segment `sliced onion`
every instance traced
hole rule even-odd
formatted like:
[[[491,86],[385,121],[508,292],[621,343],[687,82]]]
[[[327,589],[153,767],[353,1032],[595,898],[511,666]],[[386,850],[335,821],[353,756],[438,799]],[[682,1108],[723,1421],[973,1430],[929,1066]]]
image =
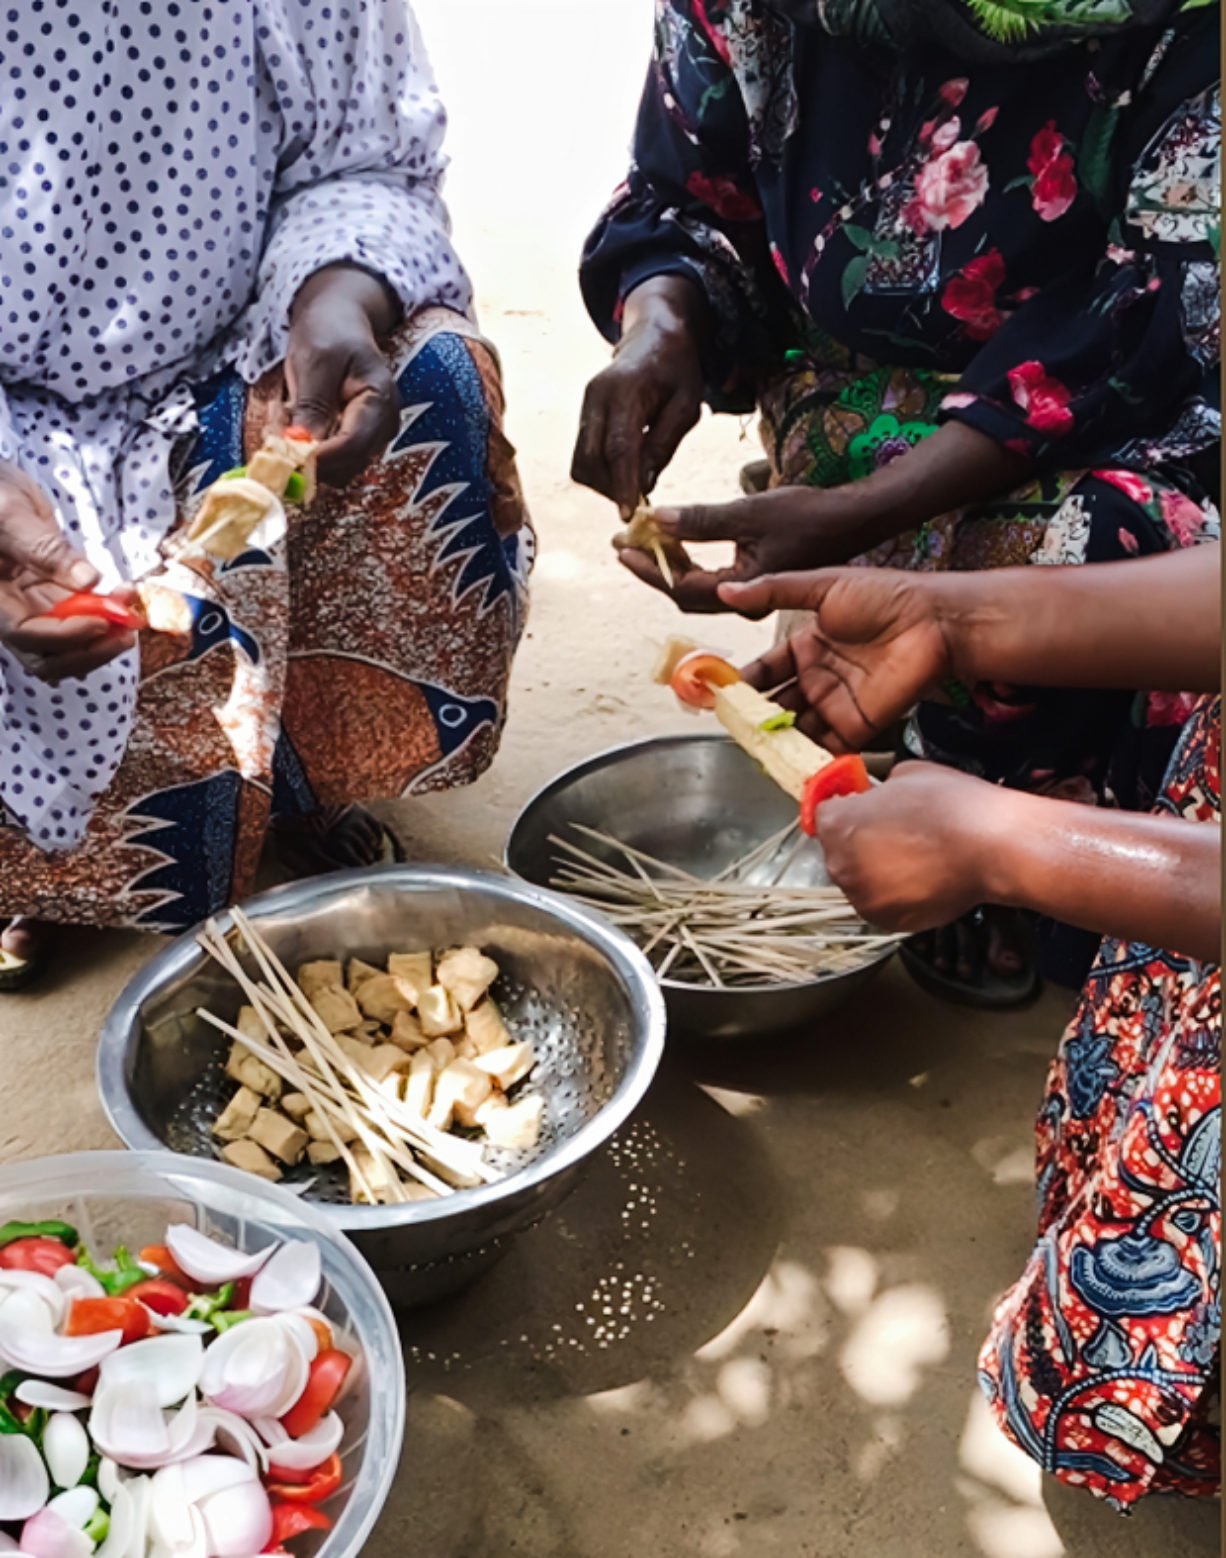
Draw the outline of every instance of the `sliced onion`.
[[[234,1413],[216,1407],[203,1407],[200,1412],[201,1423],[207,1423],[219,1445],[244,1459],[259,1472],[267,1471],[268,1458],[264,1445],[246,1420]]]
[[[301,1313],[280,1313],[275,1317],[287,1330],[309,1364],[316,1356],[319,1349],[317,1336],[310,1324]]]
[[[296,1440],[271,1445],[269,1457],[272,1468],[296,1472],[311,1470],[329,1458],[339,1447],[343,1437],[344,1427],[339,1415],[330,1412],[307,1434]]]
[[[280,1246],[255,1277],[251,1290],[251,1307],[258,1312],[279,1312],[301,1308],[311,1304],[318,1293],[322,1275],[322,1265],[319,1247],[314,1241],[290,1240]]]
[[[25,1290],[37,1294],[48,1306],[51,1312],[53,1326],[58,1326],[63,1317],[66,1301],[64,1290],[51,1278],[38,1273],[16,1270],[0,1270],[0,1289]]]
[[[154,1387],[159,1407],[168,1407],[194,1393],[204,1362],[204,1348],[199,1336],[166,1335],[136,1342],[110,1354],[100,1366],[99,1388],[138,1380],[145,1381]]]
[[[25,1379],[17,1386],[14,1394],[16,1399],[25,1405],[55,1412],[76,1412],[91,1405],[91,1396],[46,1381],[35,1379]]]
[[[98,1365],[121,1345],[123,1334],[121,1330],[112,1330],[95,1335],[70,1338],[32,1327],[23,1309],[17,1316],[13,1313],[24,1299],[29,1299],[48,1315],[47,1305],[33,1295],[18,1292],[0,1310],[0,1353],[12,1366],[30,1374],[52,1378],[72,1377]]]
[[[72,1296],[100,1298],[107,1296],[104,1287],[90,1272],[77,1265],[65,1265],[57,1269],[53,1279],[58,1288],[66,1295]]]
[[[152,1479],[150,1513],[150,1536],[153,1542],[173,1551],[190,1545],[193,1537],[189,1503],[185,1495],[183,1473],[179,1465],[169,1465],[157,1471]]]
[[[101,1456],[97,1472],[97,1486],[104,1501],[112,1506],[115,1502],[118,1491],[123,1485],[118,1466],[110,1457]]]
[[[14,1553],[19,1551],[19,1543],[5,1532],[0,1531],[0,1553]]]
[[[151,1478],[141,1476],[130,1479],[126,1485],[131,1501],[131,1518],[130,1539],[122,1558],[146,1558],[151,1501]]]
[[[77,1418],[66,1412],[57,1412],[48,1420],[44,1433],[42,1449],[53,1483],[63,1489],[75,1489],[85,1474],[91,1451],[89,1439],[83,1426]],[[92,1511],[81,1524],[86,1524],[92,1515]]]
[[[148,1457],[168,1454],[170,1447],[169,1433],[153,1383],[146,1380],[131,1380],[106,1388],[100,1388],[95,1396],[89,1422],[89,1432],[98,1450],[122,1465],[148,1465]]]
[[[252,1421],[252,1425],[267,1445],[274,1448],[278,1445],[290,1442],[290,1436],[278,1419],[270,1417],[262,1417]]]
[[[197,1506],[203,1519],[207,1535],[208,1551],[212,1558],[247,1558],[264,1550],[272,1534],[273,1524],[271,1507],[267,1494],[258,1481],[250,1481],[211,1495]]]
[[[0,1289],[0,1313],[5,1325],[17,1329],[25,1329],[40,1334],[54,1332],[56,1324],[56,1311],[52,1303],[30,1288]],[[64,1300],[57,1290],[61,1307]]]
[[[45,1507],[50,1490],[49,1476],[42,1457],[32,1440],[22,1435],[0,1435],[0,1521],[26,1520]]]
[[[215,1242],[188,1225],[179,1223],[168,1230],[166,1242],[172,1256],[182,1271],[195,1281],[213,1287],[254,1275],[272,1255],[276,1245],[252,1254],[247,1254]]]
[[[102,1477],[100,1468],[99,1483],[101,1494],[110,1506],[109,1525],[106,1537],[96,1551],[95,1558],[123,1558],[132,1537],[134,1515],[133,1500],[127,1485],[116,1483],[109,1494],[102,1486]]]
[[[70,1525],[82,1530],[93,1518],[99,1507],[100,1499],[98,1492],[92,1488],[84,1486],[73,1486],[50,1501],[46,1508],[57,1514]]]
[[[21,1551],[35,1558],[89,1558],[94,1545],[81,1529],[69,1524],[62,1516],[48,1508],[44,1508],[27,1521],[23,1527],[20,1544]]]
[[[143,1305],[154,1328],[160,1331],[184,1335],[204,1336],[214,1328],[207,1322],[181,1315],[161,1314]]]
[[[291,1405],[304,1388],[309,1366],[288,1329],[275,1319],[254,1319],[227,1330],[206,1352],[199,1389],[213,1405],[250,1417],[279,1414],[288,1408],[281,1404],[289,1396]]]
[[[199,1456],[180,1464],[183,1496],[188,1503],[197,1503],[213,1494],[242,1483],[259,1480],[256,1469],[244,1459],[235,1456],[213,1454]]]

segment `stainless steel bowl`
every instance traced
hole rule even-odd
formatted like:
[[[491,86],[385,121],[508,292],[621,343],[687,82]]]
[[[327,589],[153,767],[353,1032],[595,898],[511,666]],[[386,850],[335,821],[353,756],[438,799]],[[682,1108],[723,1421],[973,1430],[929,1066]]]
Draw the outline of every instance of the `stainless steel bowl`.
[[[558,895],[511,879],[476,871],[396,865],[314,879],[265,893],[244,906],[278,956],[290,967],[316,957],[356,956],[372,961],[406,948],[476,943],[499,963],[502,973],[494,992],[514,1034],[531,1038],[540,1057],[531,1082],[547,1099],[539,1147],[510,1163],[506,1179],[439,1199],[383,1208],[331,1203],[325,1208],[376,1269],[395,1303],[429,1302],[465,1284],[500,1255],[506,1240],[540,1220],[572,1190],[585,1160],[608,1140],[642,1099],[661,1058],[665,1020],[662,996],[647,961],[623,935]],[[238,989],[203,955],[190,933],[167,946],[127,986],[102,1027],[97,1054],[98,1087],[110,1122],[128,1147],[212,1152],[206,1123],[216,1115],[226,1041],[194,1014],[200,1005],[231,1019],[241,1003]]]
[[[728,736],[702,732],[654,738],[610,750],[583,762],[552,781],[527,804],[514,825],[505,852],[507,866],[524,880],[547,886],[556,869],[558,853],[549,835],[567,836],[567,824],[581,823],[701,876],[711,876],[795,820],[796,806]],[[671,1032],[695,1038],[734,1040],[805,1028],[837,1007],[876,974],[893,953],[888,945],[853,970],[801,983],[719,990],[663,979]],[[823,884],[829,881],[816,841],[784,878],[790,883]]]

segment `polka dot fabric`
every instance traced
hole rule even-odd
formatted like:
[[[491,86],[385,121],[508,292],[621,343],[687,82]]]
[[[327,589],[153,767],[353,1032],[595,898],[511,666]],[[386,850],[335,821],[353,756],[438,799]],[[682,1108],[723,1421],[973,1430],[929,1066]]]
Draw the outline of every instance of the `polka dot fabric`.
[[[194,426],[190,385],[230,362],[252,383],[284,355],[291,301],[306,277],[331,262],[356,262],[384,277],[410,315],[432,303],[467,312],[472,291],[451,243],[440,193],[444,115],[414,17],[399,0],[18,0],[0,2],[0,457],[17,461],[51,496],[61,523],[111,585],[150,572],[176,513],[168,460],[174,441]],[[57,689],[35,681],[0,649],[0,801],[5,817],[49,850],[74,845],[122,756],[129,732],[137,670],[134,656]]]

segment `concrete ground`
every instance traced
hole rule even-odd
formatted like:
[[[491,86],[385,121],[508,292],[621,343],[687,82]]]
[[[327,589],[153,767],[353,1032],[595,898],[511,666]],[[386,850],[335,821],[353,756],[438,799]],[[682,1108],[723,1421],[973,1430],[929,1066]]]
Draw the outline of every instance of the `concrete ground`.
[[[1083,1496],[1052,1489],[991,1427],[974,1385],[975,1357],[994,1299],[1018,1272],[1030,1242],[1030,1122],[1068,1002],[1051,995],[1029,1012],[989,1019],[931,1001],[894,968],[819,1029],[790,1043],[672,1056],[640,1115],[565,1206],[465,1297],[404,1323],[411,1398],[402,1474],[370,1548],[371,1558],[504,1558],[759,1558],[1193,1558],[1218,1551],[1216,1510],[1161,1502],[1125,1522]],[[478,281],[481,315],[504,354],[513,436],[542,542],[532,625],[518,668],[511,723],[497,768],[471,791],[391,809],[415,857],[485,863],[533,788],[581,755],[677,723],[679,716],[643,684],[644,640],[667,633],[674,613],[624,576],[607,553],[608,505],[569,484],[566,473],[583,382],[606,358],[578,300],[573,265],[586,227],[620,175],[650,31],[650,0],[417,0],[453,118],[451,198],[460,245]],[[0,1159],[112,1144],[92,1083],[93,1039],[104,1010],[155,943],[143,938],[79,934],[48,991],[4,1000]],[[739,465],[757,451],[735,423],[704,422],[661,489],[689,500],[731,494]],[[763,629],[721,622],[713,636],[737,654],[758,643]]]

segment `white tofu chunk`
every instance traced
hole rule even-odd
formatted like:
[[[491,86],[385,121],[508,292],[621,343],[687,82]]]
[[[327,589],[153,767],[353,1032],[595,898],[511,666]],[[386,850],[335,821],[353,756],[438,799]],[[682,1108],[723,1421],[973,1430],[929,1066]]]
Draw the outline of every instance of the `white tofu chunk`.
[[[423,1033],[430,1039],[459,1032],[463,1027],[463,1016],[451,993],[440,985],[434,985],[423,993],[418,1002],[418,1015]]]
[[[356,1041],[342,1042],[343,1036],[337,1036],[337,1041],[356,1067],[378,1084],[394,1071],[407,1069],[409,1057],[405,1051],[392,1044],[381,1044],[374,1046]]]
[[[224,1073],[233,1080],[266,1098],[275,1101],[281,1096],[283,1085],[280,1077],[242,1045],[236,1042],[231,1049]]]
[[[391,1026],[390,1041],[407,1052],[411,1052],[425,1045],[427,1041],[426,1037],[417,1018],[409,1012],[399,1012]]]
[[[437,1077],[433,1105],[428,1120],[440,1129],[446,1129],[453,1119],[466,1126],[474,1126],[476,1112],[494,1090],[489,1076],[469,1061],[457,1058]],[[447,1123],[441,1123],[445,1115]]]
[[[529,1074],[536,1062],[535,1052],[531,1044],[524,1043],[508,1045],[480,1056],[474,1064],[492,1078],[504,1091],[508,1090],[517,1082]]]
[[[341,1153],[339,1148],[329,1141],[310,1141],[307,1149],[307,1158],[313,1165],[322,1166],[334,1163],[340,1160]]]
[[[264,1044],[268,1043],[268,1032],[264,1020],[254,1007],[245,1004],[240,1009],[234,1025],[240,1033],[258,1043]]]
[[[308,1144],[309,1134],[279,1112],[261,1107],[248,1133],[248,1139],[254,1141],[274,1157],[287,1164],[293,1165],[300,1159]]]
[[[271,1181],[277,1181],[282,1177],[280,1169],[264,1149],[255,1142],[248,1139],[243,1139],[227,1144],[221,1151],[221,1156],[228,1164]]]
[[[317,992],[324,989],[342,989],[344,985],[342,963],[338,960],[317,960],[300,965],[297,974],[297,982],[304,995],[309,999]]]
[[[356,989],[356,1001],[367,1017],[390,1026],[398,1013],[411,1011],[413,1002],[401,987],[400,983],[389,974],[378,974],[364,982]]]
[[[499,974],[498,964],[474,947],[467,946],[447,952],[439,961],[437,971],[437,982],[451,994],[462,1011],[467,1012],[477,1005]]]
[[[377,1162],[365,1146],[358,1145],[353,1151],[353,1156],[371,1188],[376,1204],[392,1204],[399,1200],[396,1190],[398,1179],[392,1166],[384,1158]],[[370,1198],[361,1189],[358,1179],[351,1173],[350,1178],[351,1198],[355,1204],[371,1204]]]
[[[212,1134],[222,1141],[235,1141],[247,1135],[262,1104],[261,1096],[246,1086],[241,1086],[212,1126]]]
[[[333,1136],[348,1144],[357,1138],[357,1133],[343,1118],[335,1114],[328,1116],[332,1127],[331,1133],[322,1115],[313,1109],[303,1119],[302,1126],[312,1140],[332,1142]]]
[[[482,1121],[489,1142],[494,1146],[515,1150],[526,1150],[537,1146],[544,1109],[544,1099],[540,1094],[534,1094],[522,1098],[502,1110],[490,1111]]]
[[[282,1111],[294,1122],[300,1124],[311,1109],[311,1103],[305,1094],[295,1092],[284,1095],[280,1101]]]
[[[392,953],[387,960],[387,973],[398,981],[414,1006],[425,991],[434,983],[433,970],[433,957],[430,951],[407,953]]]
[[[433,1057],[424,1049],[416,1052],[411,1058],[404,1093],[404,1102],[407,1109],[423,1120],[427,1118],[433,1099],[436,1072]]]
[[[436,1073],[443,1071],[456,1059],[456,1049],[451,1040],[444,1038],[433,1040],[426,1048]]]
[[[378,968],[355,957],[350,958],[346,966],[345,977],[346,986],[351,993],[356,992],[359,986],[371,978],[378,976],[381,972]]]
[[[487,998],[467,1013],[465,1020],[465,1029],[478,1054],[485,1054],[513,1043],[495,1001]]]
[[[353,1029],[362,1021],[362,1015],[352,994],[342,988],[324,988],[316,991],[309,998],[311,1005],[329,1032],[334,1034]]]

